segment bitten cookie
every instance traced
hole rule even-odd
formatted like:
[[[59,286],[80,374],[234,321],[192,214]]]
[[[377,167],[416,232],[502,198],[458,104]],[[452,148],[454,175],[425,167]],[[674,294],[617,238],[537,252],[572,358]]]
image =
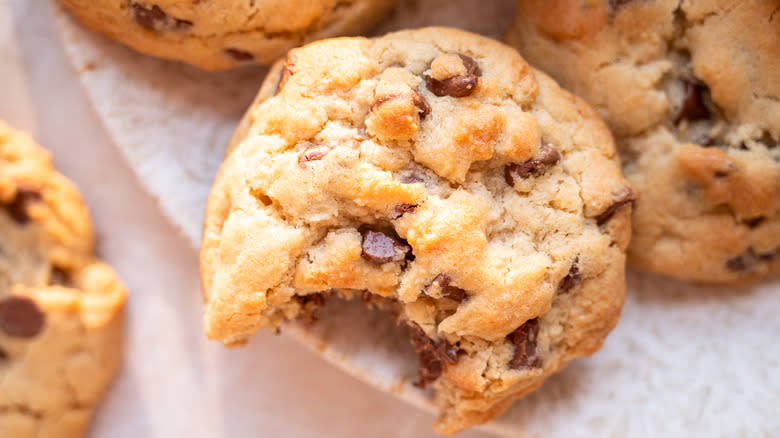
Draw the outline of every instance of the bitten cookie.
[[[392,311],[409,329],[421,363],[418,385],[432,385],[440,412],[435,428],[448,434],[490,420],[576,357],[594,353],[617,321],[624,298],[624,252],[629,240],[633,190],[622,176],[610,132],[592,109],[526,63],[516,51],[491,39],[452,29],[430,28],[389,34],[378,39],[348,38],[321,41],[289,52],[286,62],[273,70],[234,139],[241,142],[225,159],[209,198],[201,255],[201,269],[206,301],[206,335],[229,345],[242,343],[261,327],[277,328],[284,320],[306,317],[334,293],[346,298],[357,296]]]
[[[74,438],[84,435],[92,412],[115,373],[121,356],[122,342],[122,311],[126,291],[111,269],[92,256],[93,237],[88,213],[75,187],[52,167],[50,156],[26,135],[12,130],[0,120],[0,259],[0,437],[19,438]]]
[[[307,42],[338,35],[357,34],[368,30],[394,7],[395,0],[259,0],[252,1],[218,0],[187,1],[183,0],[60,0],[76,18],[89,28],[141,52],[163,58],[181,61],[210,70],[225,69],[248,63],[268,64],[283,56],[289,49]]]
[[[597,108],[615,133],[627,177],[642,195],[635,209],[629,262],[640,268],[680,278],[719,283],[755,278],[780,270],[780,53],[780,0],[673,1],[669,0],[618,1],[612,0],[520,0],[517,21],[507,40],[518,47],[523,55]]]

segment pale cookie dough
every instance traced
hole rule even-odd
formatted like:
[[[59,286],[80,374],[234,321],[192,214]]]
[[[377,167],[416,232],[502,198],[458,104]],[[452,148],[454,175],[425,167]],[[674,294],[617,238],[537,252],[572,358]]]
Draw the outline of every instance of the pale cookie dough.
[[[642,195],[635,208],[629,262],[642,269],[701,282],[723,283],[757,278],[780,270],[780,52],[780,0],[552,0],[519,0],[517,22],[506,38],[528,59],[552,75],[563,85],[594,105],[614,131],[627,177]]]
[[[244,343],[259,327],[277,328],[285,319],[307,318],[332,295],[355,296],[390,310],[408,327],[421,362],[418,384],[432,384],[440,414],[434,427],[447,434],[490,420],[574,358],[595,352],[617,321],[624,298],[624,252],[630,238],[630,215],[634,192],[622,176],[611,135],[593,110],[527,64],[513,49],[490,39],[454,29],[431,28],[390,34],[376,39],[355,38],[327,40],[293,50],[271,73],[233,139],[239,145],[226,157],[209,198],[201,257],[201,269],[206,301],[206,335],[229,345]]]
[[[92,256],[93,236],[88,212],[76,188],[52,167],[50,156],[26,135],[14,131],[0,120],[0,259],[0,438],[77,438],[84,435],[92,412],[115,373],[121,357],[125,290],[112,270]]]
[[[252,1],[216,0],[60,0],[85,26],[141,52],[163,58],[181,61],[210,70],[225,69],[248,63],[268,64],[282,56],[291,48],[307,42],[338,35],[357,34],[368,30],[392,9],[396,0],[256,0]]]

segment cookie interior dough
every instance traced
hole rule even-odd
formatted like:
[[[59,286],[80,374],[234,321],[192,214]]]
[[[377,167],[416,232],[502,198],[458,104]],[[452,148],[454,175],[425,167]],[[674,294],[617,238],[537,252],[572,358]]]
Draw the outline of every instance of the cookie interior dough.
[[[493,418],[574,358],[595,352],[617,321],[623,301],[625,249],[630,238],[630,212],[635,193],[622,176],[611,135],[593,110],[527,64],[513,49],[485,37],[451,29],[431,28],[390,34],[378,39],[346,38],[322,41],[294,50],[270,71],[258,97],[237,130],[209,198],[201,254],[201,271],[206,300],[205,327],[207,335],[228,345],[242,344],[260,327],[276,329],[286,320],[308,318],[332,296],[357,297],[392,314],[407,327],[420,360],[418,386],[432,385],[440,412],[435,428],[450,434]]]
[[[634,210],[632,242],[628,254],[629,263],[642,269],[701,282],[722,283],[753,279],[780,271],[780,61],[780,0],[682,0],[625,1],[603,0],[519,0],[517,22],[506,38],[530,61],[552,75],[560,84],[591,102],[615,133],[626,176],[642,195]]]
[[[190,1],[183,0],[59,0],[71,13],[87,27],[143,53],[167,59],[182,61],[209,70],[220,70],[251,63],[270,64],[286,53],[289,49],[307,42],[339,35],[357,34],[368,30],[392,9],[396,0],[255,0],[251,1],[221,0]]]
[[[93,237],[90,219],[76,188],[52,167],[49,155],[25,135],[0,122],[0,437],[27,438],[76,438],[84,435],[92,412],[116,372],[121,357],[125,290],[111,269],[93,257]]]

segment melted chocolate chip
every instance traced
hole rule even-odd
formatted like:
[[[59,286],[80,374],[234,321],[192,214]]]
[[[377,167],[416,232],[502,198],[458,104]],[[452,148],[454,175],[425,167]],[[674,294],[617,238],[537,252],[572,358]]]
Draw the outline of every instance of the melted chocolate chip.
[[[18,187],[15,198],[11,203],[3,205],[4,209],[15,222],[21,225],[29,223],[31,218],[29,216],[27,212],[27,207],[29,203],[41,200],[42,196],[38,190],[26,188]]]
[[[430,106],[422,95],[416,92],[413,95],[413,101],[415,106],[417,107],[419,116],[421,120],[426,118],[427,115],[432,111]]]
[[[526,368],[524,369],[539,368],[542,366],[542,359],[538,356],[537,349],[537,339],[539,328],[538,320],[535,318],[526,322],[508,336],[511,343],[516,347],[512,358],[509,363],[509,367],[515,369]]]
[[[298,158],[298,162],[301,167],[305,168],[308,162],[321,160],[323,158],[327,155],[328,151],[327,149],[309,149],[302,153]]]
[[[277,86],[276,94],[278,94],[281,90],[286,84],[290,78],[294,73],[293,69],[297,60],[297,58],[293,52],[293,51],[288,52],[288,53],[284,63],[283,70],[280,80]]]
[[[609,0],[609,5],[612,10],[615,11],[627,4],[632,2],[634,0]]]
[[[560,154],[554,147],[545,144],[540,147],[537,153],[537,156],[523,163],[517,164],[510,164],[505,167],[505,179],[508,185],[514,186],[515,178],[519,178],[523,179],[533,175],[537,176],[541,174],[547,169],[553,166],[559,162],[561,158]]]
[[[679,123],[683,120],[693,121],[708,118],[711,114],[704,101],[704,96],[708,91],[706,87],[686,80],[683,83],[683,90],[684,94],[681,106],[676,117],[675,123]]]
[[[414,91],[412,98],[414,104],[418,111],[419,116],[422,121],[425,117],[430,113],[431,109],[429,105],[422,95]],[[394,94],[390,95],[384,95],[373,101],[369,107],[370,111],[374,111],[378,107],[387,102],[398,99],[404,98],[404,96],[400,94]]]
[[[402,203],[397,205],[396,206],[394,210],[396,214],[396,219],[401,217],[402,216],[407,213],[414,212],[418,206],[415,204]]]
[[[726,261],[726,267],[731,270],[736,271],[748,271],[754,269],[757,264],[770,262],[775,259],[780,252],[780,247],[774,249],[774,250],[764,253],[757,253],[752,247],[748,247],[747,250],[740,255]]]
[[[467,292],[463,289],[451,285],[451,278],[446,274],[438,274],[433,280],[431,284],[426,287],[423,292],[427,294],[427,291],[432,287],[438,286],[440,288],[442,297],[461,302],[467,298]]]
[[[7,352],[0,347],[0,361],[2,361],[7,360],[9,356]]]
[[[232,48],[227,48],[223,51],[233,59],[237,61],[250,61],[254,59],[254,55],[246,51],[241,50]]]
[[[299,317],[305,324],[311,325],[317,321],[316,311],[323,306],[332,298],[333,294],[332,292],[320,292],[311,294],[305,295],[299,297],[300,303],[302,307],[302,311]]]
[[[565,277],[561,281],[558,288],[559,292],[566,292],[573,288],[579,282],[581,277],[578,264],[578,259],[575,259],[571,266],[569,271]]]
[[[752,218],[743,220],[743,223],[750,228],[755,228],[762,224],[762,223],[766,222],[767,218],[762,216],[754,218]]]
[[[627,187],[614,194],[613,199],[613,203],[606,210],[596,217],[596,221],[598,225],[602,225],[611,219],[620,207],[632,203],[636,200],[636,196],[634,192],[630,187]]]
[[[424,179],[421,177],[417,175],[412,174],[402,178],[401,182],[406,183],[404,184],[420,183],[424,183]]]
[[[159,6],[155,5],[148,6],[135,2],[131,2],[131,10],[134,21],[142,27],[153,30],[173,30],[180,31],[187,30],[192,27],[193,22],[186,20],[181,20],[170,16],[163,11]]]
[[[56,285],[67,287],[73,287],[73,282],[70,274],[66,271],[58,267],[54,266],[51,271],[50,279],[50,283]]]
[[[409,323],[410,338],[412,343],[420,361],[418,372],[418,381],[413,384],[418,387],[424,388],[429,384],[436,380],[441,374],[446,364],[455,364],[458,360],[457,349],[451,344],[445,340],[436,343],[430,338],[425,333],[416,323]]]
[[[435,79],[429,76],[425,75],[426,86],[431,92],[437,96],[465,97],[471,95],[476,88],[478,83],[478,79],[482,73],[478,65],[474,59],[466,55],[458,54],[468,72],[464,75],[458,75],[441,80]]]
[[[0,331],[10,336],[22,338],[32,338],[39,334],[43,327],[45,322],[45,314],[40,310],[35,302],[27,297],[17,296],[9,296],[0,300]]]
[[[362,240],[362,257],[370,261],[381,264],[400,261],[408,258],[411,254],[411,247],[405,242],[400,239],[379,231],[369,231],[364,232]]]

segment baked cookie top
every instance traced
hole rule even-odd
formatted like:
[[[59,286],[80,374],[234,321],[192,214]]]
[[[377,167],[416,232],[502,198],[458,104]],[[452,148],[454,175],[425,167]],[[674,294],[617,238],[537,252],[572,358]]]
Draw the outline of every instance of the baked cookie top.
[[[210,70],[223,69],[254,62],[264,64],[272,63],[289,49],[306,42],[337,35],[365,32],[394,6],[396,0],[255,0],[251,1],[223,0],[196,1],[170,0],[60,0],[68,9],[87,26],[109,37],[120,41],[142,52],[165,58],[183,61]]]
[[[92,254],[93,236],[88,213],[75,187],[52,167],[50,156],[25,134],[15,131],[0,120],[0,270],[0,437],[76,437],[82,435],[88,423],[91,411],[114,374],[120,358],[122,339],[121,311],[125,297],[125,289],[108,266],[94,259]]]
[[[641,268],[673,276],[707,282],[726,282],[758,277],[780,269],[780,113],[780,1],[747,0],[625,1],[603,0],[519,0],[517,22],[506,38],[526,57],[590,103],[601,113],[616,135],[627,178],[642,192],[642,199],[636,204],[632,245],[629,249],[629,261]]]
[[[624,251],[630,237],[629,219],[634,192],[622,176],[611,135],[592,109],[531,67],[513,49],[485,37],[451,29],[431,28],[390,34],[376,39],[346,38],[321,41],[290,52],[284,64],[275,67],[234,138],[239,143],[222,166],[209,198],[201,256],[201,269],[206,301],[206,335],[230,345],[243,342],[262,326],[277,328],[282,321],[307,315],[333,291],[347,297],[358,294],[392,309],[410,328],[422,362],[420,384],[434,383],[441,412],[438,428],[449,433],[491,418],[572,358],[595,351],[616,321],[623,299]]]

